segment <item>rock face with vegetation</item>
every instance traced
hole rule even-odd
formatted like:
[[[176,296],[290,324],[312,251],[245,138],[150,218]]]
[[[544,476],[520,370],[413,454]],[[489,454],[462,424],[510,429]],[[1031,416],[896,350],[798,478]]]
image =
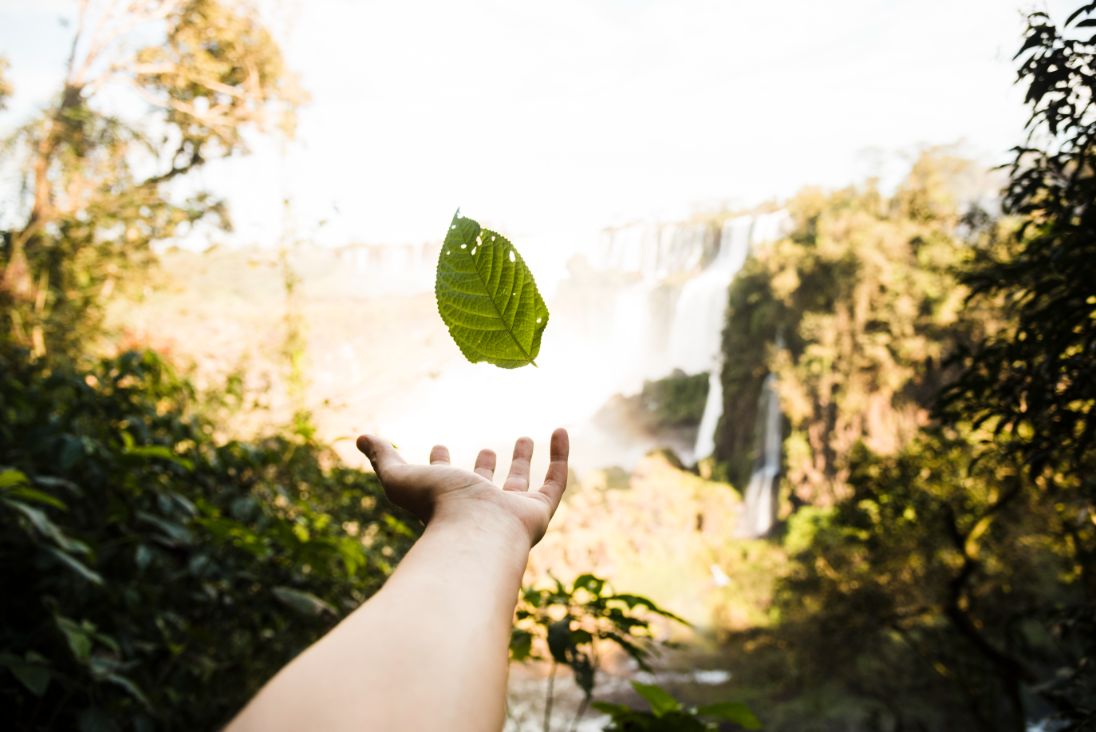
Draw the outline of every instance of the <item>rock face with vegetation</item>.
[[[716,457],[725,463],[732,483],[743,486],[756,459],[758,395],[766,374],[775,373],[788,432],[785,442],[785,470],[797,501],[830,504],[847,495],[850,451],[859,441],[881,454],[893,454],[924,425],[943,372],[941,367],[965,327],[959,320],[965,294],[953,273],[964,246],[956,234],[961,212],[953,187],[965,164],[940,153],[923,155],[894,196],[884,196],[871,185],[829,193],[805,190],[788,204],[794,226],[789,236],[755,253],[737,277],[731,289],[727,327],[724,331],[723,415],[718,432]]]
[[[767,373],[776,374],[787,431],[783,441],[785,525],[779,536],[790,561],[776,588],[773,625],[761,637],[751,636],[752,660],[743,663],[742,683],[767,685],[775,706],[767,721],[776,729],[833,728],[1022,730],[1029,721],[1050,717],[1070,729],[1089,729],[1096,714],[1093,692],[1096,519],[1092,372],[1096,357],[1096,228],[1093,224],[1093,69],[1091,32],[1096,6],[1088,3],[1058,29],[1044,13],[1033,14],[1019,58],[1031,108],[1030,137],[1016,152],[999,219],[975,207],[963,210],[953,192],[960,168],[940,155],[923,156],[893,196],[883,197],[871,186],[828,194],[803,193],[790,204],[796,224],[790,236],[753,257],[732,289],[724,345],[724,414],[717,443],[723,470],[738,484],[754,462],[756,396]]]

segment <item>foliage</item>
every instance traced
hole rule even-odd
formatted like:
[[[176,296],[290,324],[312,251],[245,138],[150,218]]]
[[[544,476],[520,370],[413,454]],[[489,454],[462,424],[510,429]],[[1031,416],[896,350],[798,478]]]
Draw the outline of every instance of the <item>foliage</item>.
[[[833,508],[794,516],[788,537],[797,536],[793,568],[778,591],[782,643],[791,655],[787,662],[803,685],[842,682],[854,695],[871,700],[896,725],[937,727],[943,723],[971,729],[1011,729],[1023,724],[1022,684],[1034,682],[1080,652],[1080,645],[1055,636],[1054,624],[1036,608],[1077,600],[1077,566],[1066,545],[1058,540],[1062,522],[1052,503],[1023,490],[1023,469],[1012,461],[977,455],[971,441],[937,431],[922,435],[895,456],[877,456],[860,446],[851,460],[850,497]],[[916,703],[927,696],[934,699],[932,706]]]
[[[822,199],[815,216],[802,196],[793,206],[797,231],[751,261],[733,290],[727,332],[724,384],[729,406],[751,408],[766,372],[776,372],[791,431],[784,444],[788,479],[798,498],[816,505],[791,517],[785,541],[793,562],[776,595],[777,624],[767,640],[776,652],[784,692],[826,688],[861,703],[865,726],[1022,730],[1028,722],[1048,715],[1077,728],[1092,724],[1096,627],[1094,615],[1093,405],[1092,364],[1096,355],[1092,131],[1096,121],[1090,28],[1096,26],[1096,5],[1087,3],[1058,31],[1044,13],[1033,13],[1019,58],[1032,112],[1027,142],[1015,150],[1001,221],[976,210],[960,217],[937,161],[923,159],[890,202],[872,202],[872,193],[841,192]],[[723,459],[739,470],[754,439],[739,421],[722,427]],[[888,444],[875,436],[889,432],[901,438]],[[881,415],[888,429],[872,429]]]
[[[574,718],[579,720],[590,701],[596,684],[596,674],[601,662],[600,645],[609,643],[625,653],[643,670],[650,670],[649,661],[652,651],[652,619],[659,616],[685,625],[685,621],[640,595],[613,592],[606,580],[590,574],[581,574],[568,586],[557,580],[551,588],[523,587],[516,610],[510,645],[510,659],[517,662],[550,660],[552,664],[545,708],[545,730],[550,729],[555,673],[560,664],[571,669],[576,683],[583,692],[584,699]]]
[[[1096,3],[1081,4],[1059,29],[1045,12],[1031,13],[1024,41],[1016,57],[1019,63],[1018,82],[1027,85],[1026,101],[1030,107],[1027,140],[1015,148],[1002,208],[1021,222],[1015,233],[999,245],[981,247],[962,278],[970,288],[972,306],[996,305],[1002,312],[1005,326],[959,354],[964,373],[945,393],[940,415],[947,423],[983,425],[994,432],[991,450],[1007,453],[1025,466],[1028,479],[1023,490],[1046,494],[1042,500],[1053,501],[1060,517],[1059,535],[1080,569],[1069,585],[1083,588],[1082,597],[1042,609],[1053,617],[1058,632],[1079,642],[1086,650],[1061,667],[1055,680],[1042,690],[1055,703],[1062,719],[1079,726],[1096,724],[1096,619],[1091,608],[1096,606],[1096,381],[1092,376],[1096,353],[1096,88]]]
[[[1008,434],[1008,447],[1026,459],[1034,476],[1056,466],[1068,466],[1070,472],[1092,475],[1096,462],[1096,421],[1091,417],[1096,400],[1096,383],[1091,374],[1096,352],[1096,67],[1093,60],[1096,44],[1090,29],[1096,26],[1096,8],[1090,4],[1075,11],[1062,31],[1043,13],[1031,14],[1024,44],[1017,56],[1020,62],[1019,80],[1028,84],[1026,100],[1031,108],[1027,141],[1016,149],[1003,202],[1005,210],[1023,221],[1008,247],[982,248],[964,276],[975,302],[988,300],[1002,307],[1009,326],[964,353],[965,372],[946,399],[949,418],[991,423],[996,431]],[[1085,482],[1091,503],[1096,482]]]
[[[654,430],[681,427],[694,427],[700,423],[708,393],[709,381],[707,373],[687,374],[676,368],[669,376],[657,380],[645,381],[637,398],[639,409],[650,419],[650,428]]]
[[[687,707],[661,687],[633,681],[631,686],[649,705],[650,711],[636,710],[626,706],[604,702],[594,702],[593,707],[611,716],[611,722],[605,732],[705,732],[718,730],[718,722],[729,722],[745,730],[761,729],[761,723],[747,706],[739,702],[724,702],[696,707]]]
[[[955,339],[963,293],[951,273],[962,244],[953,233],[960,217],[951,184],[965,164],[937,151],[928,151],[915,164],[899,190],[888,199],[870,185],[827,194],[808,189],[788,205],[794,222],[791,235],[752,255],[732,285],[723,343],[723,414],[717,434],[716,453],[734,484],[745,485],[759,448],[757,397],[767,373],[777,374],[781,406],[789,427],[785,445],[786,473],[799,501],[831,503],[845,494],[851,448],[861,440],[880,453],[892,453],[913,436],[922,422],[940,376],[938,366]]]
[[[7,99],[11,96],[12,90],[11,83],[7,80],[6,75],[9,65],[8,61],[4,57],[0,56],[0,112],[5,109]]]
[[[337,466],[321,446],[296,437],[215,444],[210,423],[198,412],[194,390],[153,353],[130,352],[83,370],[29,358],[26,352],[4,342],[0,352],[0,552],[5,592],[5,624],[0,636],[0,705],[8,724],[20,729],[208,729],[222,724],[282,665],[375,590],[417,533],[387,508],[376,480],[369,474]]]
[[[118,0],[82,3],[64,82],[52,107],[22,127],[6,148],[26,177],[10,195],[8,209],[24,222],[2,235],[0,294],[14,337],[40,355],[55,349],[70,350],[96,324],[103,300],[117,288],[139,284],[138,272],[149,265],[150,246],[157,241],[186,235],[203,222],[223,227],[228,224],[223,203],[204,191],[177,184],[208,162],[245,151],[244,131],[270,127],[273,117],[281,129],[291,132],[293,104],[302,97],[282,62],[279,49],[256,18],[254,8],[241,0],[180,0],[162,3],[123,3]]]
[[[458,211],[454,216],[439,255],[435,289],[439,314],[462,353],[472,363],[486,361],[502,368],[515,368],[535,363],[544,330],[548,323],[549,313],[526,264],[512,244],[500,234],[483,228],[475,221],[461,216]]]
[[[707,373],[687,374],[677,368],[666,377],[646,381],[638,393],[627,395],[615,394],[593,416],[594,423],[608,432],[619,434],[640,434],[651,437],[654,441],[672,451],[672,446],[692,447],[703,414],[709,389],[709,377]]]

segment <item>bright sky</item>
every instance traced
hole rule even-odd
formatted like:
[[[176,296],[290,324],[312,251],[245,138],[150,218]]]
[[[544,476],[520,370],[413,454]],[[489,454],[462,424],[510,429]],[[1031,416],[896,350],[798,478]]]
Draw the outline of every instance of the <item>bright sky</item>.
[[[674,217],[719,201],[747,204],[790,194],[805,184],[837,185],[877,173],[891,179],[918,145],[959,143],[988,164],[1000,163],[1020,137],[1025,116],[1011,61],[1022,29],[1022,11],[1034,5],[1016,0],[804,0],[553,0],[549,2],[369,0],[273,0],[289,64],[299,72],[313,100],[302,112],[298,138],[283,155],[278,144],[260,143],[252,156],[208,167],[199,181],[229,196],[240,242],[273,243],[282,219],[280,200],[290,194],[300,231],[326,243],[423,241],[440,238],[455,207],[521,240],[643,217]],[[17,97],[0,119],[0,130],[9,130],[53,94],[61,74],[72,26],[62,27],[58,17],[73,17],[75,3],[61,0],[1,0],[0,52],[9,57]],[[1053,0],[1049,6],[1060,19],[1076,2]]]

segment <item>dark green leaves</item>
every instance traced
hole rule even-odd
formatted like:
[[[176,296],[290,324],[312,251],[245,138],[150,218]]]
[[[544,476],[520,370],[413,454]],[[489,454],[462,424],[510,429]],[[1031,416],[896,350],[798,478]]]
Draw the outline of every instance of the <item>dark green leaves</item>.
[[[79,730],[209,729],[222,727],[265,679],[375,590],[417,534],[378,499],[384,493],[371,474],[327,464],[328,454],[321,445],[279,435],[248,442],[218,442],[191,386],[154,353],[128,353],[80,368],[64,362],[34,359],[0,337],[0,554],[7,558],[4,588],[7,613],[0,631],[0,682],[4,693],[5,729],[42,728],[48,709],[51,728]]]
[[[22,659],[10,653],[0,653],[0,666],[5,668],[18,679],[21,684],[36,697],[41,697],[45,692],[50,680],[50,672],[45,658],[35,652],[28,652]]]
[[[681,705],[673,696],[659,686],[633,681],[632,685],[634,690],[647,701],[654,715],[660,717],[669,712],[681,710]]]
[[[740,702],[722,702],[700,707],[697,711],[698,715],[723,721],[732,722],[745,729],[752,730],[761,728],[760,721],[747,705]]]
[[[612,720],[605,732],[714,732],[720,722],[731,722],[744,729],[751,730],[762,728],[760,721],[744,703],[727,701],[708,705],[698,708],[684,705],[670,693],[660,686],[632,681],[632,688],[651,706],[648,712],[617,704],[595,701],[592,706],[596,709],[610,715]]]
[[[475,221],[461,216],[458,211],[454,216],[439,257],[435,290],[439,314],[462,353],[472,363],[486,361],[502,368],[515,368],[535,363],[549,313],[537,288],[532,274],[512,244],[500,234],[483,228]]]

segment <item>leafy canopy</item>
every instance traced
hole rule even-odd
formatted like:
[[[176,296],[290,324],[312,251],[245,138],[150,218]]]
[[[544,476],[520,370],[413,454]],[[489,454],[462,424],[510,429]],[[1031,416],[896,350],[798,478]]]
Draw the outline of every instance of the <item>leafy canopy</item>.
[[[454,216],[439,256],[435,289],[439,314],[462,353],[472,363],[486,361],[502,368],[516,368],[535,363],[543,332],[548,322],[549,312],[537,288],[531,272],[514,246],[502,234],[482,228],[476,221],[460,216],[459,210]]]

